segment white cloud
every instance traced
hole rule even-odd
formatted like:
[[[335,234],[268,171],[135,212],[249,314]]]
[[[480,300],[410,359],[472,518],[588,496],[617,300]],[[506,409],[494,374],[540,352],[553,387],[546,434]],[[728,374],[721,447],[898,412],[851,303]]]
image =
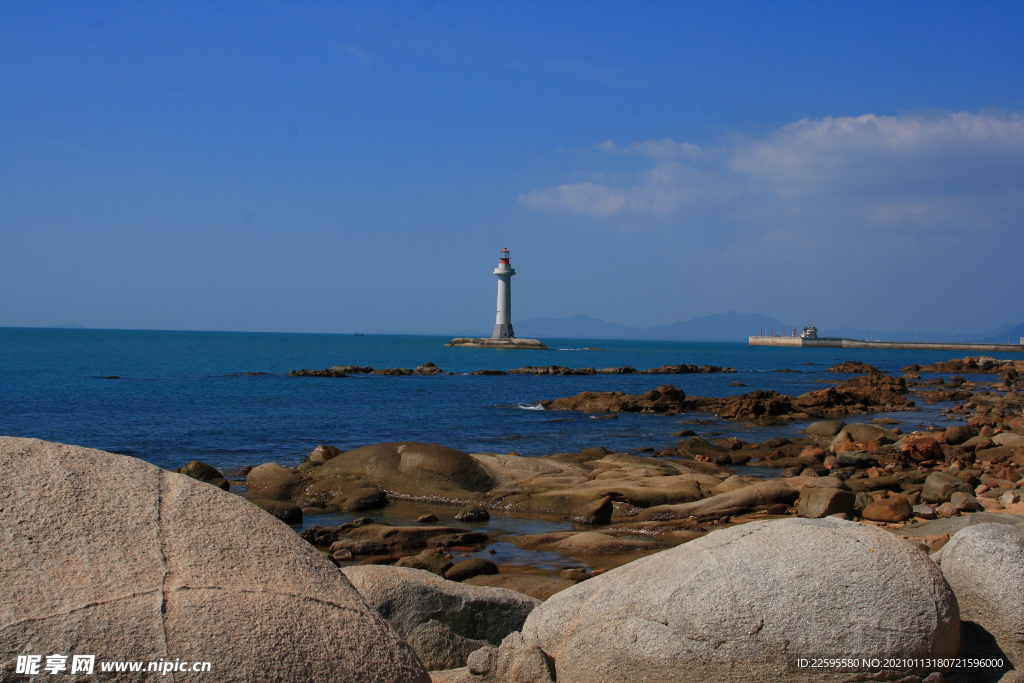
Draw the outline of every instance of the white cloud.
[[[621,145],[609,140],[593,146],[613,163],[615,155],[642,155],[653,160],[650,168],[610,175],[616,182],[595,173],[589,181],[521,193],[519,202],[532,210],[599,216],[684,214],[695,209],[720,213],[742,223],[822,230],[832,226],[925,227],[936,229],[968,226],[994,229],[1015,223],[1024,208],[1024,113],[987,111],[977,113],[934,112],[889,116],[828,117],[816,120],[805,119],[785,125],[760,139],[737,139],[713,150],[669,139],[651,140]]]

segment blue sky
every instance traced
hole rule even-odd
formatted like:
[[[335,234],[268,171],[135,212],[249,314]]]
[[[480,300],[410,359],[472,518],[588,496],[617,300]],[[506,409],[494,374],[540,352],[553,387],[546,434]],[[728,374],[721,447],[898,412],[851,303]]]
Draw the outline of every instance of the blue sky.
[[[494,265],[501,246],[513,250],[514,319],[588,315],[628,325],[657,325],[728,310],[755,311],[797,324],[812,318],[819,326],[974,332],[1024,320],[1024,42],[1024,4],[1015,3],[626,2],[423,3],[267,2],[0,2],[0,325],[334,332],[485,333],[493,326]]]

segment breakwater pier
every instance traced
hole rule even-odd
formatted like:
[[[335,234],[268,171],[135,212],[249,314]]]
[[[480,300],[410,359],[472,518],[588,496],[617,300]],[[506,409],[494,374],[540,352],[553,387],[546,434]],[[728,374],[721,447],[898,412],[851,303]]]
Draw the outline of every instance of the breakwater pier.
[[[869,349],[947,350],[1002,352],[1024,352],[1024,345],[1019,344],[916,342],[856,340],[843,338],[823,337],[776,336],[754,335],[748,338],[749,345],[793,347],[819,347]]]

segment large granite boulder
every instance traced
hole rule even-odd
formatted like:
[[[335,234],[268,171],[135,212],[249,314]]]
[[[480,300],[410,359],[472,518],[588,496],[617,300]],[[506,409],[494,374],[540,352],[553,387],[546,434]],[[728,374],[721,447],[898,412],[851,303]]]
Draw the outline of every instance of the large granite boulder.
[[[463,666],[469,653],[489,644],[498,645],[509,634],[520,629],[529,614],[541,601],[513,590],[463,584],[443,579],[430,572],[411,568],[379,566],[354,566],[345,568],[343,572],[361,594],[394,628],[412,647],[429,670],[440,670]]]
[[[797,667],[798,659],[833,658],[840,653],[883,653],[892,658],[955,658],[960,648],[960,625],[956,600],[937,566],[911,544],[879,528],[829,518],[819,520],[793,519],[756,522],[726,529],[618,568],[556,594],[531,613],[519,634],[511,634],[499,649],[473,653],[462,679],[513,683],[546,679],[560,683],[648,681],[691,683],[769,681],[776,683],[850,680],[866,671],[863,667],[818,669]],[[924,677],[930,670],[896,669],[885,681],[912,674]]]
[[[31,439],[0,437],[0,548],[0,680],[10,680],[18,654],[94,654],[97,660],[183,660],[212,662],[212,680],[237,682],[278,681],[355,681],[428,683],[428,675],[409,647],[359,595],[339,571],[285,525],[243,499],[183,475],[171,473],[131,457]],[[118,675],[116,681],[151,680],[147,673]]]
[[[304,480],[295,486],[293,496],[300,504],[337,508],[341,496],[347,497],[349,491],[366,488],[379,488],[385,491],[399,492],[404,496],[420,499],[452,502],[477,500],[496,483],[478,462],[465,452],[435,444],[412,442],[393,442],[369,445],[345,452],[306,472]]]
[[[938,559],[942,572],[955,593],[963,620],[979,625],[994,637],[1000,648],[1017,669],[1024,669],[1024,566],[1024,530],[1009,525],[986,523],[968,526],[957,532],[941,550]]]

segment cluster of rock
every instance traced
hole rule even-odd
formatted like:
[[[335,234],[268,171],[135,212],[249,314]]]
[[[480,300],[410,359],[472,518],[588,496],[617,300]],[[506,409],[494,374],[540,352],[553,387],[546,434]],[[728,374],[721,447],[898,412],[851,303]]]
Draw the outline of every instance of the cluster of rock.
[[[489,369],[473,371],[465,374],[476,375],[497,375],[518,374],[541,375],[586,375],[609,374],[685,374],[736,373],[734,368],[706,365],[699,366],[687,364],[665,365],[640,371],[630,366],[625,366],[606,368],[571,368],[563,366],[527,366],[506,371]],[[372,374],[392,376],[455,374],[450,372],[446,373],[430,361],[414,369],[402,368],[377,369],[367,366],[340,365],[329,368],[316,370],[302,369],[289,372],[289,376],[316,377],[345,377],[355,374]]]
[[[1000,374],[1012,371],[1015,377],[1024,372],[1024,360],[1005,360],[982,356],[983,357],[968,357],[921,366],[916,364],[903,368],[903,372],[917,372],[955,374]]]
[[[588,499],[591,522],[628,498],[647,507],[629,520],[591,531],[525,536],[518,543],[575,552],[645,556],[607,571],[579,571],[545,601],[482,583],[500,578],[493,563],[477,558],[451,563],[451,553],[478,549],[488,537],[469,528],[434,525],[392,526],[364,518],[338,527],[309,527],[301,536],[217,485],[210,472],[192,463],[184,469],[203,482],[125,456],[27,439],[0,438],[0,465],[9,475],[0,491],[0,529],[8,551],[0,559],[0,664],[7,679],[26,643],[44,643],[50,651],[92,651],[107,659],[185,658],[215,662],[217,681],[338,680],[452,683],[569,683],[638,680],[675,681],[807,681],[898,680],[908,683],[954,681],[956,671],[916,661],[978,656],[975,646],[988,638],[1006,663],[996,674],[1024,664],[1024,516],[1016,515],[1024,464],[1024,417],[990,409],[940,433],[904,435],[869,424],[816,423],[808,431],[823,447],[778,442],[753,448],[724,438],[718,448],[733,454],[746,451],[779,464],[798,445],[809,466],[791,476],[768,481],[739,477],[708,461],[642,458],[598,449],[537,459],[467,453],[419,444],[385,444],[347,452],[319,447],[289,480],[272,468],[248,481],[264,495],[313,496],[331,490],[331,478],[381,479],[397,489],[419,486],[439,500],[478,495],[482,504],[582,494],[566,510]],[[989,523],[948,525],[971,517],[900,526],[870,519],[890,501],[986,499],[1002,490],[1006,511],[972,516]],[[810,669],[798,661],[848,656],[889,659],[890,666],[868,664]],[[753,512],[748,523],[725,528],[700,519]],[[942,541],[927,548],[919,537],[946,523]],[[695,500],[652,505],[659,495],[672,502],[688,487]],[[477,505],[459,514],[468,521],[486,513]],[[361,555],[361,566],[335,567]],[[75,538],[74,556],[66,554],[67,538]],[[765,512],[798,516],[773,520]],[[325,547],[334,563],[309,544]]]
[[[993,639],[1003,662],[982,672],[993,680],[1018,681],[1012,667],[1024,667],[1024,606],[1018,596],[1024,584],[1024,531],[1004,524],[983,524],[966,528],[953,537],[936,562],[904,540],[881,529],[833,518],[817,520],[773,520],[717,531],[701,539],[622,566],[554,595],[530,613],[519,632],[508,635],[498,647],[486,646],[468,655],[466,667],[431,674],[435,683],[618,683],[622,681],[709,682],[780,681],[784,683],[899,680],[904,683],[937,683],[962,679],[961,673],[933,660],[982,656],[974,639],[960,640],[969,627]],[[831,660],[855,656],[858,663],[809,669],[799,661]],[[866,653],[879,664],[865,666],[860,660]],[[786,554],[780,562],[780,549],[800,549]]]
[[[907,396],[909,390],[905,380],[880,373],[871,373],[840,382],[836,386],[809,392],[793,397],[770,391],[759,390],[742,395],[723,397],[686,396],[684,392],[671,385],[662,386],[640,395],[633,395],[609,391],[603,392],[585,391],[571,397],[539,401],[542,407],[549,410],[571,410],[589,413],[636,412],[662,413],[671,415],[683,412],[710,412],[724,419],[757,421],[763,423],[791,420],[806,420],[844,415],[861,414],[914,409],[914,401]]]

